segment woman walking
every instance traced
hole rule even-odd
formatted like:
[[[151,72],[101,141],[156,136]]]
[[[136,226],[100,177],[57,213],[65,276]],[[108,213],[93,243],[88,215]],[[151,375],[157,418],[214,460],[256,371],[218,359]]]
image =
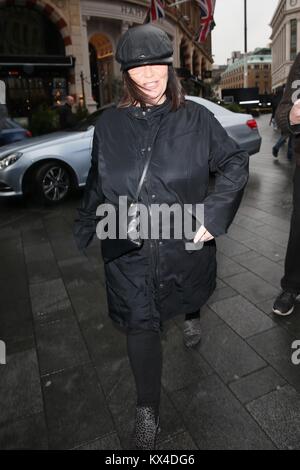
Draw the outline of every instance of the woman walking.
[[[134,200],[143,173],[144,177],[138,200],[148,208],[151,220],[151,204],[204,204],[204,223],[197,232],[193,242],[203,242],[203,249],[186,251],[184,240],[173,238],[145,239],[141,247],[111,260],[104,259],[107,297],[110,317],[123,328],[127,336],[128,355],[135,381],[137,394],[134,445],[136,449],[154,449],[159,426],[159,415],[162,363],[160,335],[165,321],[184,314],[185,326],[185,345],[190,346],[197,344],[200,338],[199,323],[200,307],[206,303],[216,286],[216,247],[214,238],[226,232],[239,206],[248,177],[248,154],[241,150],[227,134],[211,112],[201,105],[185,100],[180,84],[173,67],[173,49],[167,33],[150,24],[130,28],[119,40],[116,56],[123,73],[124,95],[118,106],[107,109],[100,116],[95,127],[91,164],[81,205],[78,209],[79,217],[75,222],[74,233],[79,249],[87,247],[94,236],[99,218],[96,214],[97,206],[108,201],[117,206],[119,196],[127,196],[130,201]],[[214,190],[208,194],[209,172],[216,174]]]

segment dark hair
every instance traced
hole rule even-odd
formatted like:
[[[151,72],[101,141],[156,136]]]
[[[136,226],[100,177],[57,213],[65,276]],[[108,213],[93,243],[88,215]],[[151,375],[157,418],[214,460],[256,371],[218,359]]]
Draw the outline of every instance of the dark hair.
[[[146,94],[141,90],[133,79],[129,75],[128,71],[123,71],[123,77],[124,93],[120,101],[117,106],[121,108],[127,107],[131,105],[136,105],[138,102],[143,108],[147,104],[153,104]],[[166,89],[165,93],[167,98],[171,100],[172,104],[171,110],[175,111],[180,107],[185,105],[184,90],[173,66],[168,64],[168,80]]]

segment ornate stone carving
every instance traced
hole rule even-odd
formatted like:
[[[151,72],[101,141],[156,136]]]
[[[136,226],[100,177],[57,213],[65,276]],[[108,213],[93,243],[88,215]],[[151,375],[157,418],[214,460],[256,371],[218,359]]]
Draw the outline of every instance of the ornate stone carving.
[[[51,0],[54,5],[59,9],[66,10],[66,0]]]

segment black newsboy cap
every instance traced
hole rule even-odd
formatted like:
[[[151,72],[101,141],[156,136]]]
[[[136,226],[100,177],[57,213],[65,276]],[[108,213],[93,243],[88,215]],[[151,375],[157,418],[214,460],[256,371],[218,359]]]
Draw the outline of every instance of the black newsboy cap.
[[[173,61],[173,48],[172,43],[167,34],[163,30],[148,23],[148,24],[136,26],[128,29],[121,37],[118,43],[116,53],[116,59],[121,65],[121,71],[138,66],[149,64],[171,64]]]

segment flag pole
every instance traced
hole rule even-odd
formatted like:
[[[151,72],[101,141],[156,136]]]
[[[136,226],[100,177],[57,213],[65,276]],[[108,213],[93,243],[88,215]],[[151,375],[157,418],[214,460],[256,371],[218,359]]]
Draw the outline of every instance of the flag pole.
[[[247,88],[248,86],[248,72],[247,53],[247,0],[244,0],[244,88]]]
[[[176,6],[182,3],[184,3],[188,1],[191,1],[189,0],[177,0],[177,1],[171,4],[168,4],[169,8],[170,7]]]

